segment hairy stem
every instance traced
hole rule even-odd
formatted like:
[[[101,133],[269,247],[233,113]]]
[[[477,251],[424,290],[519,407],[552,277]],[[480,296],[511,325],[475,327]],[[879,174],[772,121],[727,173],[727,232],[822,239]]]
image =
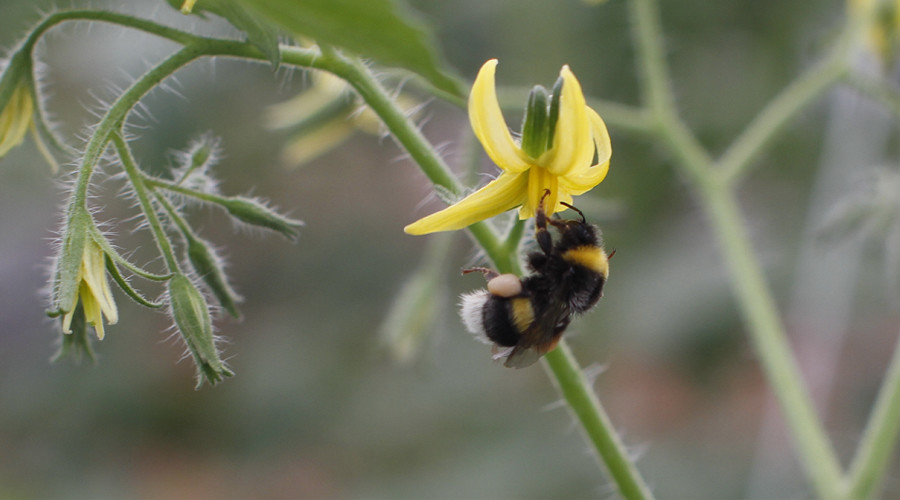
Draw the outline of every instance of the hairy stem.
[[[173,272],[178,272],[178,263],[171,244],[160,221],[151,199],[151,193],[144,183],[142,174],[133,157],[130,148],[120,132],[116,132],[112,134],[112,140],[125,171],[137,197],[141,209],[145,216],[161,254],[165,261],[168,271]]]
[[[625,447],[596,395],[590,382],[581,370],[566,342],[560,342],[559,346],[544,357],[546,365],[560,392],[577,418],[594,449],[616,484],[621,495],[628,500],[652,499],[653,495],[627,454]]]

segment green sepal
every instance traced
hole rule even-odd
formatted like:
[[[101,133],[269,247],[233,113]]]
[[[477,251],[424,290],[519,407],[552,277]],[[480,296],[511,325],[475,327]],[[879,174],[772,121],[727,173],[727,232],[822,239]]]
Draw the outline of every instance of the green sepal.
[[[303,222],[285,217],[268,208],[258,201],[238,196],[239,197],[225,198],[216,201],[231,215],[237,219],[248,224],[269,229],[278,232],[290,240],[296,240],[299,235],[299,228],[303,226]]]
[[[549,133],[547,137],[547,150],[552,149],[556,125],[558,121],[560,102],[560,98],[564,81],[563,77],[559,77],[555,83],[551,91],[551,98],[548,121],[548,127]]]
[[[223,362],[215,345],[215,340],[212,329],[212,322],[208,305],[202,294],[185,275],[177,274],[168,283],[168,290],[171,312],[177,328],[185,341],[198,369],[198,382],[196,388],[200,388],[204,380],[214,385],[235,374]]]
[[[55,273],[54,296],[52,306],[55,310],[50,313],[68,313],[75,304],[79,289],[78,275],[90,231],[93,226],[93,222],[87,210],[83,208],[70,209],[70,214],[64,231],[62,248]]]
[[[548,104],[549,97],[547,91],[544,87],[537,85],[530,92],[522,127],[521,147],[524,152],[532,158],[536,159],[547,150],[548,143],[549,127]]]
[[[208,243],[192,234],[184,233],[187,244],[188,259],[195,272],[212,292],[221,306],[237,319],[241,316],[236,303],[241,300],[228,283],[220,261],[211,250]]]
[[[79,302],[74,312],[69,326],[71,333],[61,333],[60,344],[58,350],[51,359],[52,363],[65,356],[72,355],[79,362],[83,355],[88,358],[92,363],[96,361],[89,334],[88,333],[88,326],[81,303]]]
[[[421,75],[433,86],[456,97],[466,97],[467,89],[459,77],[450,72],[440,55],[430,29],[395,0],[239,0],[243,5],[285,28],[289,33],[309,37],[322,44],[344,49],[387,66],[400,67]]]
[[[30,54],[24,48],[20,48],[19,51],[12,55],[0,79],[0,110],[4,109],[8,103],[17,87],[21,84],[21,80],[28,77],[31,71],[31,63]]]
[[[107,252],[105,260],[107,270],[114,280],[125,293],[139,304],[151,308],[159,308],[163,306],[165,302],[153,302],[139,294],[124,278],[113,260]]]
[[[273,23],[264,17],[253,12],[234,0],[201,0],[194,7],[191,13],[205,19],[202,12],[209,12],[225,19],[236,28],[246,34],[248,42],[258,49],[274,67],[274,69],[278,69],[281,60],[279,41],[281,30]],[[167,0],[170,5],[177,10],[181,11],[182,0]]]

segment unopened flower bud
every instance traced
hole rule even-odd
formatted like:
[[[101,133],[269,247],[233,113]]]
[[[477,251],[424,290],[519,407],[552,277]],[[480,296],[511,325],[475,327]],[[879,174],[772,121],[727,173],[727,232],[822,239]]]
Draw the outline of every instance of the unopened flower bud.
[[[277,231],[289,239],[294,240],[299,236],[299,229],[304,224],[300,221],[284,217],[256,200],[240,197],[226,199],[220,203],[232,216],[245,223]]]
[[[196,288],[189,278],[181,274],[176,274],[168,283],[168,289],[171,311],[177,328],[184,339],[193,357],[198,370],[198,389],[204,378],[213,385],[234,374],[221,359],[215,344],[209,307],[201,292]]]
[[[187,252],[190,263],[194,270],[212,292],[222,307],[235,317],[241,316],[236,305],[240,298],[228,284],[221,260],[216,255],[206,242],[189,234]]]

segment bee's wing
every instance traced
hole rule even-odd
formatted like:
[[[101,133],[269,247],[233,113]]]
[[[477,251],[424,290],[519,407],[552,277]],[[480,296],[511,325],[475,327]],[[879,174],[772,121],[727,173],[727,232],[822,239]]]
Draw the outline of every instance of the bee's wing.
[[[533,364],[555,346],[557,340],[569,323],[571,315],[566,302],[561,300],[553,300],[545,311],[536,318],[529,328],[525,331],[517,344],[509,354],[504,364],[505,367],[523,368]]]

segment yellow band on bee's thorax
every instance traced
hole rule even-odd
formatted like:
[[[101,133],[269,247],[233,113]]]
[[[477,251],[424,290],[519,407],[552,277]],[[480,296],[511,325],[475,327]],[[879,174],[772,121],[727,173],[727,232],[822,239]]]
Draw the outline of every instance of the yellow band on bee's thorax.
[[[583,266],[604,276],[608,276],[608,259],[604,249],[596,246],[581,246],[566,250],[563,254],[563,258],[569,262]]]

